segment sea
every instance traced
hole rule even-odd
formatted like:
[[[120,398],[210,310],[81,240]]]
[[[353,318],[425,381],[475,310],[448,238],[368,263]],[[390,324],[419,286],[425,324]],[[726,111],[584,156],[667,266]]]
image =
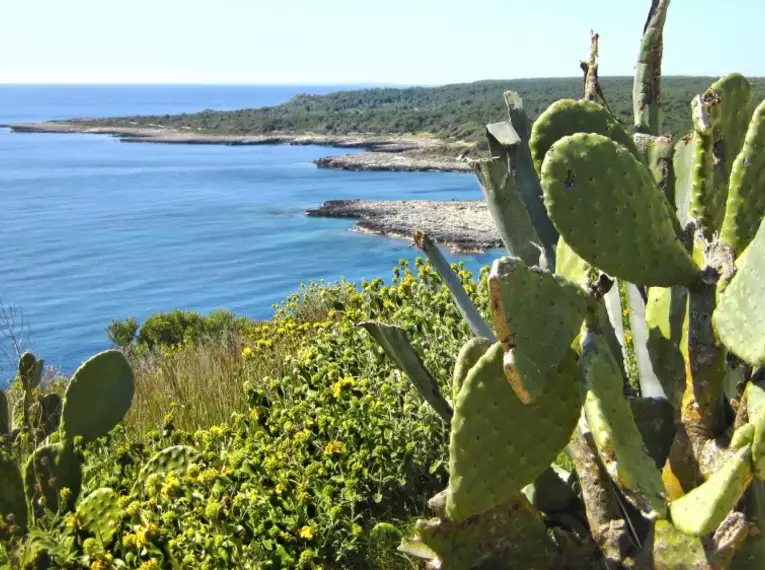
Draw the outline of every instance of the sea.
[[[14,311],[22,345],[65,373],[70,373],[87,357],[110,346],[105,330],[112,320],[133,316],[140,321],[155,312],[182,309],[206,313],[220,307],[261,320],[272,317],[275,305],[309,281],[361,280],[381,276],[387,282],[399,258],[413,262],[419,253],[406,241],[352,232],[353,220],[309,218],[303,212],[330,199],[357,198],[390,199],[481,199],[481,192],[473,175],[456,173],[351,172],[316,168],[312,161],[324,155],[355,151],[316,146],[244,146],[129,144],[105,135],[15,133],[0,128],[0,317]],[[74,118],[194,112],[206,109],[234,109],[276,105],[300,93],[325,93],[349,86],[122,86],[0,85],[0,124]],[[474,272],[492,261],[497,252],[476,256],[454,256],[445,252],[451,261],[461,260]],[[0,321],[0,363],[8,364],[11,345],[6,318]]]

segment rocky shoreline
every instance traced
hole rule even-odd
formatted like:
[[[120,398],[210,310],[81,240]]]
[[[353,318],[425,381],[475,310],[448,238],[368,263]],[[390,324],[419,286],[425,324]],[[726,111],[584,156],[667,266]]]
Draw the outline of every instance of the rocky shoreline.
[[[315,145],[342,148],[364,149],[364,152],[323,157],[314,161],[317,167],[351,170],[469,172],[470,168],[465,157],[471,146],[459,143],[447,143],[433,137],[400,136],[367,134],[333,135],[310,133],[277,133],[265,135],[234,135],[202,132],[184,129],[172,129],[159,126],[148,126],[105,124],[103,120],[68,120],[33,123],[0,125],[16,133],[47,133],[70,134],[75,133],[108,135],[128,143],[185,144],[256,145]]]
[[[502,244],[485,202],[481,200],[465,201],[431,201],[419,200],[387,201],[354,199],[356,200],[331,200],[323,203],[319,208],[307,210],[304,214],[311,216],[357,219],[354,228],[358,231],[395,238],[411,239],[416,231],[424,231],[435,243],[448,247],[453,253],[472,254],[481,254],[490,249],[501,248]]]

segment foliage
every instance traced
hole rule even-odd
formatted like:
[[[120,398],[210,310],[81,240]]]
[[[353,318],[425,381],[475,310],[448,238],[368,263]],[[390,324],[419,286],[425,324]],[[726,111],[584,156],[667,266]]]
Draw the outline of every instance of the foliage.
[[[582,83],[580,78],[542,78],[544,79],[492,80],[435,87],[385,88],[344,91],[323,95],[301,94],[278,106],[230,111],[207,110],[194,114],[124,117],[117,119],[102,119],[94,122],[113,125],[156,125],[227,134],[263,134],[279,132],[311,132],[329,134],[363,133],[386,134],[430,133],[446,139],[456,139],[479,143],[483,140],[484,124],[495,121],[502,112],[502,94],[506,91],[518,92],[523,98],[530,117],[534,119],[554,101],[581,96]],[[664,77],[662,96],[665,132],[678,137],[691,129],[686,102],[712,82],[712,77]],[[609,95],[609,102],[617,118],[626,123],[632,123],[632,77],[606,77],[601,80],[603,88]],[[765,80],[757,79],[752,82],[758,94],[765,95]]]
[[[81,448],[84,470],[81,495],[85,500],[96,490],[107,486],[118,494],[123,513],[113,541],[103,544],[84,529],[78,516],[49,513],[37,519],[26,539],[0,545],[0,566],[4,555],[20,566],[22,559],[44,558],[55,566],[108,568],[123,562],[127,568],[165,567],[170,561],[202,568],[318,567],[407,568],[410,564],[395,549],[399,537],[422,512],[426,498],[446,483],[444,425],[356,322],[366,319],[391,319],[404,326],[442,387],[450,390],[451,355],[470,335],[448,293],[431,267],[419,258],[414,269],[402,261],[388,286],[380,278],[359,284],[311,284],[279,305],[271,322],[250,324],[232,356],[218,379],[243,395],[239,409],[222,421],[199,429],[193,415],[180,425],[183,408],[207,405],[205,401],[184,400],[164,408],[164,415],[149,429],[156,416],[142,412],[141,375],[149,382],[149,369],[140,370],[149,352],[132,356],[136,379],[136,397],[126,425]],[[200,454],[181,471],[138,475],[152,456],[171,445],[188,445]],[[204,340],[151,351],[156,362],[185,358],[182,354],[211,350],[215,343]],[[456,266],[460,282],[485,316],[487,305],[470,273]],[[154,375],[153,382],[160,391],[168,379]]]

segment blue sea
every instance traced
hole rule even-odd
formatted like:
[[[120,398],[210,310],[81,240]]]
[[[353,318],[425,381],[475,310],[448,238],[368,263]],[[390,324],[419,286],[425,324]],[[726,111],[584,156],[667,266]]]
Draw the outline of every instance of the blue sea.
[[[414,260],[418,253],[407,242],[351,232],[352,220],[307,218],[303,211],[330,199],[353,198],[400,199],[481,199],[480,190],[472,174],[353,172],[317,169],[311,161],[327,154],[352,151],[314,146],[222,146],[130,144],[100,135],[16,134],[0,128],[0,299],[4,306],[20,306],[28,324],[30,347],[49,364],[70,373],[86,357],[110,346],[104,330],[111,320],[134,316],[140,321],[153,312],[180,309],[208,312],[221,307],[256,318],[270,318],[274,305],[307,281],[389,277],[398,259]],[[275,105],[299,93],[326,93],[340,87],[318,86],[15,86],[0,86],[0,120],[2,124],[56,119],[189,112]],[[482,256],[448,256],[451,260],[462,259],[474,271],[495,257],[494,253]],[[1,350],[8,350],[7,340],[0,331]]]

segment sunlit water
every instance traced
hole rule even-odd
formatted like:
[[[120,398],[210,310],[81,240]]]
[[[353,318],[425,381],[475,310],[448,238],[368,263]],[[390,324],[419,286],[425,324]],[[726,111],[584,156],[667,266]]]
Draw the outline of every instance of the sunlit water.
[[[32,348],[48,362],[69,372],[88,356],[109,346],[104,331],[110,320],[133,316],[141,320],[151,313],[179,308],[205,312],[222,307],[257,318],[269,318],[274,304],[309,280],[346,278],[352,281],[381,276],[387,280],[398,259],[413,260],[417,254],[407,242],[351,232],[352,220],[307,218],[303,211],[331,198],[428,199],[480,199],[481,193],[472,175],[444,173],[347,172],[315,168],[311,160],[338,150],[319,147],[262,146],[242,147],[183,145],[126,144],[109,137],[92,135],[16,134],[0,128],[0,255],[3,271],[0,281],[0,298],[5,305],[20,305],[30,325]],[[226,109],[276,104],[299,92],[327,92],[332,87],[120,87],[0,86],[0,124],[72,117],[188,112],[209,108]],[[473,271],[492,259],[494,255],[461,257]]]

